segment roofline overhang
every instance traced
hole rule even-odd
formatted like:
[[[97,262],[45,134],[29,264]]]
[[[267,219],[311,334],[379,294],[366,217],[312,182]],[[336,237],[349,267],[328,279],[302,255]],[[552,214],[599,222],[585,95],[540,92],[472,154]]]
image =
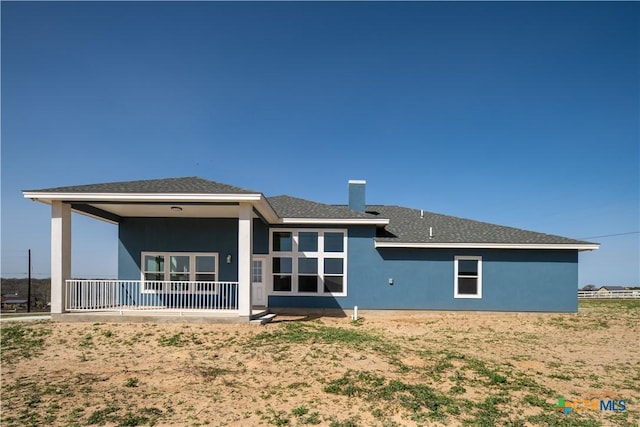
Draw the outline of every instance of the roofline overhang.
[[[67,202],[73,204],[80,202],[92,203],[111,202],[126,202],[130,203],[141,202],[163,202],[176,203],[205,202],[218,203],[222,202],[249,203],[270,223],[277,223],[279,219],[277,214],[263,194],[259,193],[202,194],[174,193],[76,193],[62,192],[58,193],[30,191],[23,191],[24,197],[29,199],[47,204],[57,201]],[[114,223],[112,218],[104,218],[92,213],[74,210],[79,213],[95,218],[105,220],[110,223]]]
[[[546,250],[570,250],[587,251],[599,249],[600,245],[587,243],[551,244],[529,244],[507,243],[442,243],[420,242],[398,242],[378,241],[374,241],[375,248],[414,248],[437,249],[523,249]]]
[[[194,202],[240,202],[259,201],[265,197],[261,193],[238,194],[212,194],[166,193],[62,193],[36,192],[24,191],[23,193],[25,198],[49,203],[54,200],[69,201],[89,201],[93,202],[112,201],[134,202],[139,201]]]
[[[292,225],[370,225],[383,226],[389,224],[389,219],[383,219],[355,218],[348,219],[329,218],[282,218],[275,224]]]

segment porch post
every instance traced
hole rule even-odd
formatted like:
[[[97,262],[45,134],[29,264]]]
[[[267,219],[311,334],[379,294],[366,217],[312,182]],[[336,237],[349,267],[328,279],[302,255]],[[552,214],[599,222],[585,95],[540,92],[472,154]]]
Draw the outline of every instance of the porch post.
[[[51,222],[51,314],[59,314],[65,312],[66,280],[70,279],[71,273],[71,206],[60,201],[52,201]]]
[[[238,262],[238,304],[239,316],[250,318],[252,309],[251,298],[251,269],[253,225],[252,205],[248,203],[240,203],[239,208],[238,241],[238,254],[237,258]]]

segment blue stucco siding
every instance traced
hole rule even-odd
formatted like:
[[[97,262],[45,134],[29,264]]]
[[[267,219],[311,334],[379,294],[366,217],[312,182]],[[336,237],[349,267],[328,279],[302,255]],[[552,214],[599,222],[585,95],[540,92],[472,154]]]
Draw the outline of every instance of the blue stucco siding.
[[[253,226],[253,254],[269,254],[269,229],[268,225],[264,223],[261,219],[254,219]]]
[[[363,309],[413,309],[572,312],[577,311],[578,258],[577,251],[517,250],[375,249],[373,239],[376,230],[372,227],[350,227],[349,231],[348,248],[348,295],[344,297],[269,297],[269,307],[304,307],[351,308],[356,305]],[[482,256],[482,299],[454,299],[454,257],[462,255]],[[395,284],[389,286],[390,277]]]
[[[145,251],[160,252],[217,252],[219,256],[219,281],[237,281],[238,220],[222,218],[209,219],[189,218],[126,218],[119,224],[118,274],[120,279],[127,280],[140,280],[140,273],[141,253]],[[232,254],[232,264],[226,264],[226,254]]]
[[[139,280],[141,276],[140,268],[141,258],[141,253],[145,251],[158,252],[215,252],[219,254],[219,281],[237,281],[238,218],[124,218],[119,226],[118,275],[121,280]],[[268,253],[268,228],[262,220],[256,219],[254,223],[254,253],[259,254]],[[228,254],[232,254],[232,263],[226,264],[226,258]]]

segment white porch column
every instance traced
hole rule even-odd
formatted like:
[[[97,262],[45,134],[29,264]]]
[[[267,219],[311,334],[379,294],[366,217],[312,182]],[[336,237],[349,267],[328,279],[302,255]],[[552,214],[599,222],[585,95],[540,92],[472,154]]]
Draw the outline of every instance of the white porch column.
[[[238,241],[238,254],[237,258],[238,264],[238,302],[239,316],[250,318],[252,307],[251,300],[251,293],[252,289],[251,282],[251,266],[252,252],[253,230],[253,209],[251,204],[247,203],[240,203],[239,208]]]
[[[70,279],[71,273],[71,206],[60,201],[52,201],[51,222],[51,314],[59,314],[65,312],[66,280]]]

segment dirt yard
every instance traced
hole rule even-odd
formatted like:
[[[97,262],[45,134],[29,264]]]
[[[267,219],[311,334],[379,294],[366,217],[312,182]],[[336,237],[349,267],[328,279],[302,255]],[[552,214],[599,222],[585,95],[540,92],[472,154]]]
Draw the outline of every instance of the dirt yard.
[[[579,314],[515,314],[427,313],[408,315],[367,316],[354,323],[348,318],[278,317],[276,322],[264,326],[212,324],[2,323],[2,426],[45,425],[185,425],[293,426],[304,425],[348,426],[461,425],[556,425],[579,426],[602,425],[637,425],[640,421],[640,301],[581,301]],[[568,401],[613,399],[622,411],[574,410],[565,415],[556,408],[559,398]]]

